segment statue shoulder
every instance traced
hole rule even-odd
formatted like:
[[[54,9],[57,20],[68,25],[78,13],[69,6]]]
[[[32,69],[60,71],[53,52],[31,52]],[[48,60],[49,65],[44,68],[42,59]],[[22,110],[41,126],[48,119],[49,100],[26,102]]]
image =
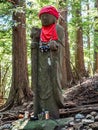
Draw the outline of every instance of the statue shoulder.
[[[40,37],[41,29],[36,27],[32,27],[30,36],[33,42],[39,42]]]
[[[57,31],[61,31],[64,32],[64,28],[59,24],[57,24],[56,27]]]
[[[56,27],[57,33],[60,41],[62,41],[64,38],[64,29],[61,25],[57,24]]]

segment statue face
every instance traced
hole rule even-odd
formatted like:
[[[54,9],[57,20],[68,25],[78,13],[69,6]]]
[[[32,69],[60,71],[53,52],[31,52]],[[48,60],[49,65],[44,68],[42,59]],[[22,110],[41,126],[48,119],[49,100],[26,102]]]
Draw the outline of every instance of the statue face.
[[[41,20],[42,26],[46,26],[56,23],[57,19],[56,21],[56,17],[50,14],[46,13],[45,13],[41,15]]]

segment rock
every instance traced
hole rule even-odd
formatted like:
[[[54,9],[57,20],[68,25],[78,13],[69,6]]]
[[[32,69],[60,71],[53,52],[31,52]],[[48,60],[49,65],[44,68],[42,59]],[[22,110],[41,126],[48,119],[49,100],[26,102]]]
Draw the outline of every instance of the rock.
[[[86,117],[82,114],[79,113],[75,115],[75,119],[82,119]]]
[[[95,121],[98,121],[98,115],[96,116],[95,117]]]
[[[87,125],[88,126],[84,126],[84,130],[85,128],[87,130],[91,128]]]
[[[88,125],[90,126],[89,127],[93,129],[91,130],[98,130],[98,122],[96,122]]]
[[[95,115],[96,117],[98,113],[96,111],[92,111],[90,114],[95,117]]]
[[[33,102],[30,102],[28,106],[27,105],[27,110],[31,109],[32,107],[33,109],[33,104],[34,106]]]
[[[72,127],[67,127],[69,128],[65,130],[74,130],[74,128]]]
[[[81,119],[75,119],[76,124],[77,123],[81,122]]]
[[[66,130],[65,126],[64,128],[61,128],[61,130]]]
[[[86,125],[92,123],[94,123],[94,120],[88,119],[82,119],[82,123]]]
[[[1,126],[0,125],[0,130],[7,130],[11,128],[11,124],[5,124]]]
[[[75,115],[74,119],[76,123],[82,122],[80,121],[86,117],[82,114],[79,113]]]
[[[93,116],[90,114],[89,113],[86,117],[86,119],[89,119],[94,120],[94,116]]]
[[[26,102],[24,102],[23,105],[25,107],[29,104]]]
[[[75,124],[75,122],[74,121],[70,121],[68,124],[68,126],[74,126]]]
[[[79,122],[81,123],[76,123],[74,127],[73,125],[74,130],[81,130],[81,128],[83,125],[83,123]]]

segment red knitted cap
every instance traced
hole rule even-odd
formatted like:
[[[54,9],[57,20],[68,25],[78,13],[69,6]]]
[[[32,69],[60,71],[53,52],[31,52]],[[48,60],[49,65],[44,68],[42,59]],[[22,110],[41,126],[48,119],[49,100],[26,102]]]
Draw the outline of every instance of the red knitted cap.
[[[46,6],[42,8],[39,13],[39,19],[41,15],[41,14],[48,13],[55,16],[58,20],[59,16],[59,13],[55,7],[51,6]]]

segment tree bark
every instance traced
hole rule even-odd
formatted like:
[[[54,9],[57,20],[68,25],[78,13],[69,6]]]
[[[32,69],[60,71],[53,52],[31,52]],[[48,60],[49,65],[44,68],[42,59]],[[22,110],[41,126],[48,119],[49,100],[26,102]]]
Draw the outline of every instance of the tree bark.
[[[95,60],[94,65],[94,72],[98,73],[98,25],[97,27],[98,21],[98,14],[95,18],[95,29],[94,33],[95,31],[94,36],[94,56]],[[97,14],[98,12],[98,0],[96,0],[95,6],[97,10]]]
[[[60,25],[64,28],[65,36],[65,44],[64,42],[65,47],[64,45],[65,49],[63,50],[65,50],[64,61],[65,65],[64,63],[63,68],[65,74],[65,78],[64,81],[65,79],[65,84],[70,83],[73,79],[73,77],[70,63],[70,54],[69,45],[68,38],[68,34],[67,23],[66,25],[67,21],[67,9],[64,10],[60,12],[60,13],[62,17],[60,21]]]
[[[76,68],[81,78],[82,77],[83,77],[87,75],[86,72],[84,63],[84,59],[83,44],[83,38],[82,29],[81,22],[82,24],[81,15],[81,7],[77,9],[76,7],[76,19],[77,17],[76,26],[76,49],[75,54],[76,52],[75,56],[75,60]],[[80,1],[79,5],[81,3]]]
[[[12,43],[13,41],[12,46],[12,84],[8,100],[7,102],[8,102],[12,101],[18,103],[16,104],[21,104],[25,101],[23,100],[30,100],[30,94],[31,96],[29,85],[28,75],[27,60],[27,56],[26,39],[26,21],[25,12],[23,9],[22,12],[18,12],[18,9],[16,13],[15,11],[13,14],[13,20],[15,23],[15,24],[12,29]],[[15,4],[17,4],[14,6],[22,7],[24,10],[25,6],[25,2],[23,0],[20,2],[19,0],[15,0]]]
[[[92,73],[91,64],[91,60],[90,62],[91,57],[90,50],[91,44],[90,31],[90,25],[88,23],[87,33],[87,37],[88,51],[88,56],[89,60],[88,63],[88,73],[91,74]],[[87,2],[87,10],[88,22],[90,19],[90,13],[89,12],[90,8],[89,4],[89,0]]]

